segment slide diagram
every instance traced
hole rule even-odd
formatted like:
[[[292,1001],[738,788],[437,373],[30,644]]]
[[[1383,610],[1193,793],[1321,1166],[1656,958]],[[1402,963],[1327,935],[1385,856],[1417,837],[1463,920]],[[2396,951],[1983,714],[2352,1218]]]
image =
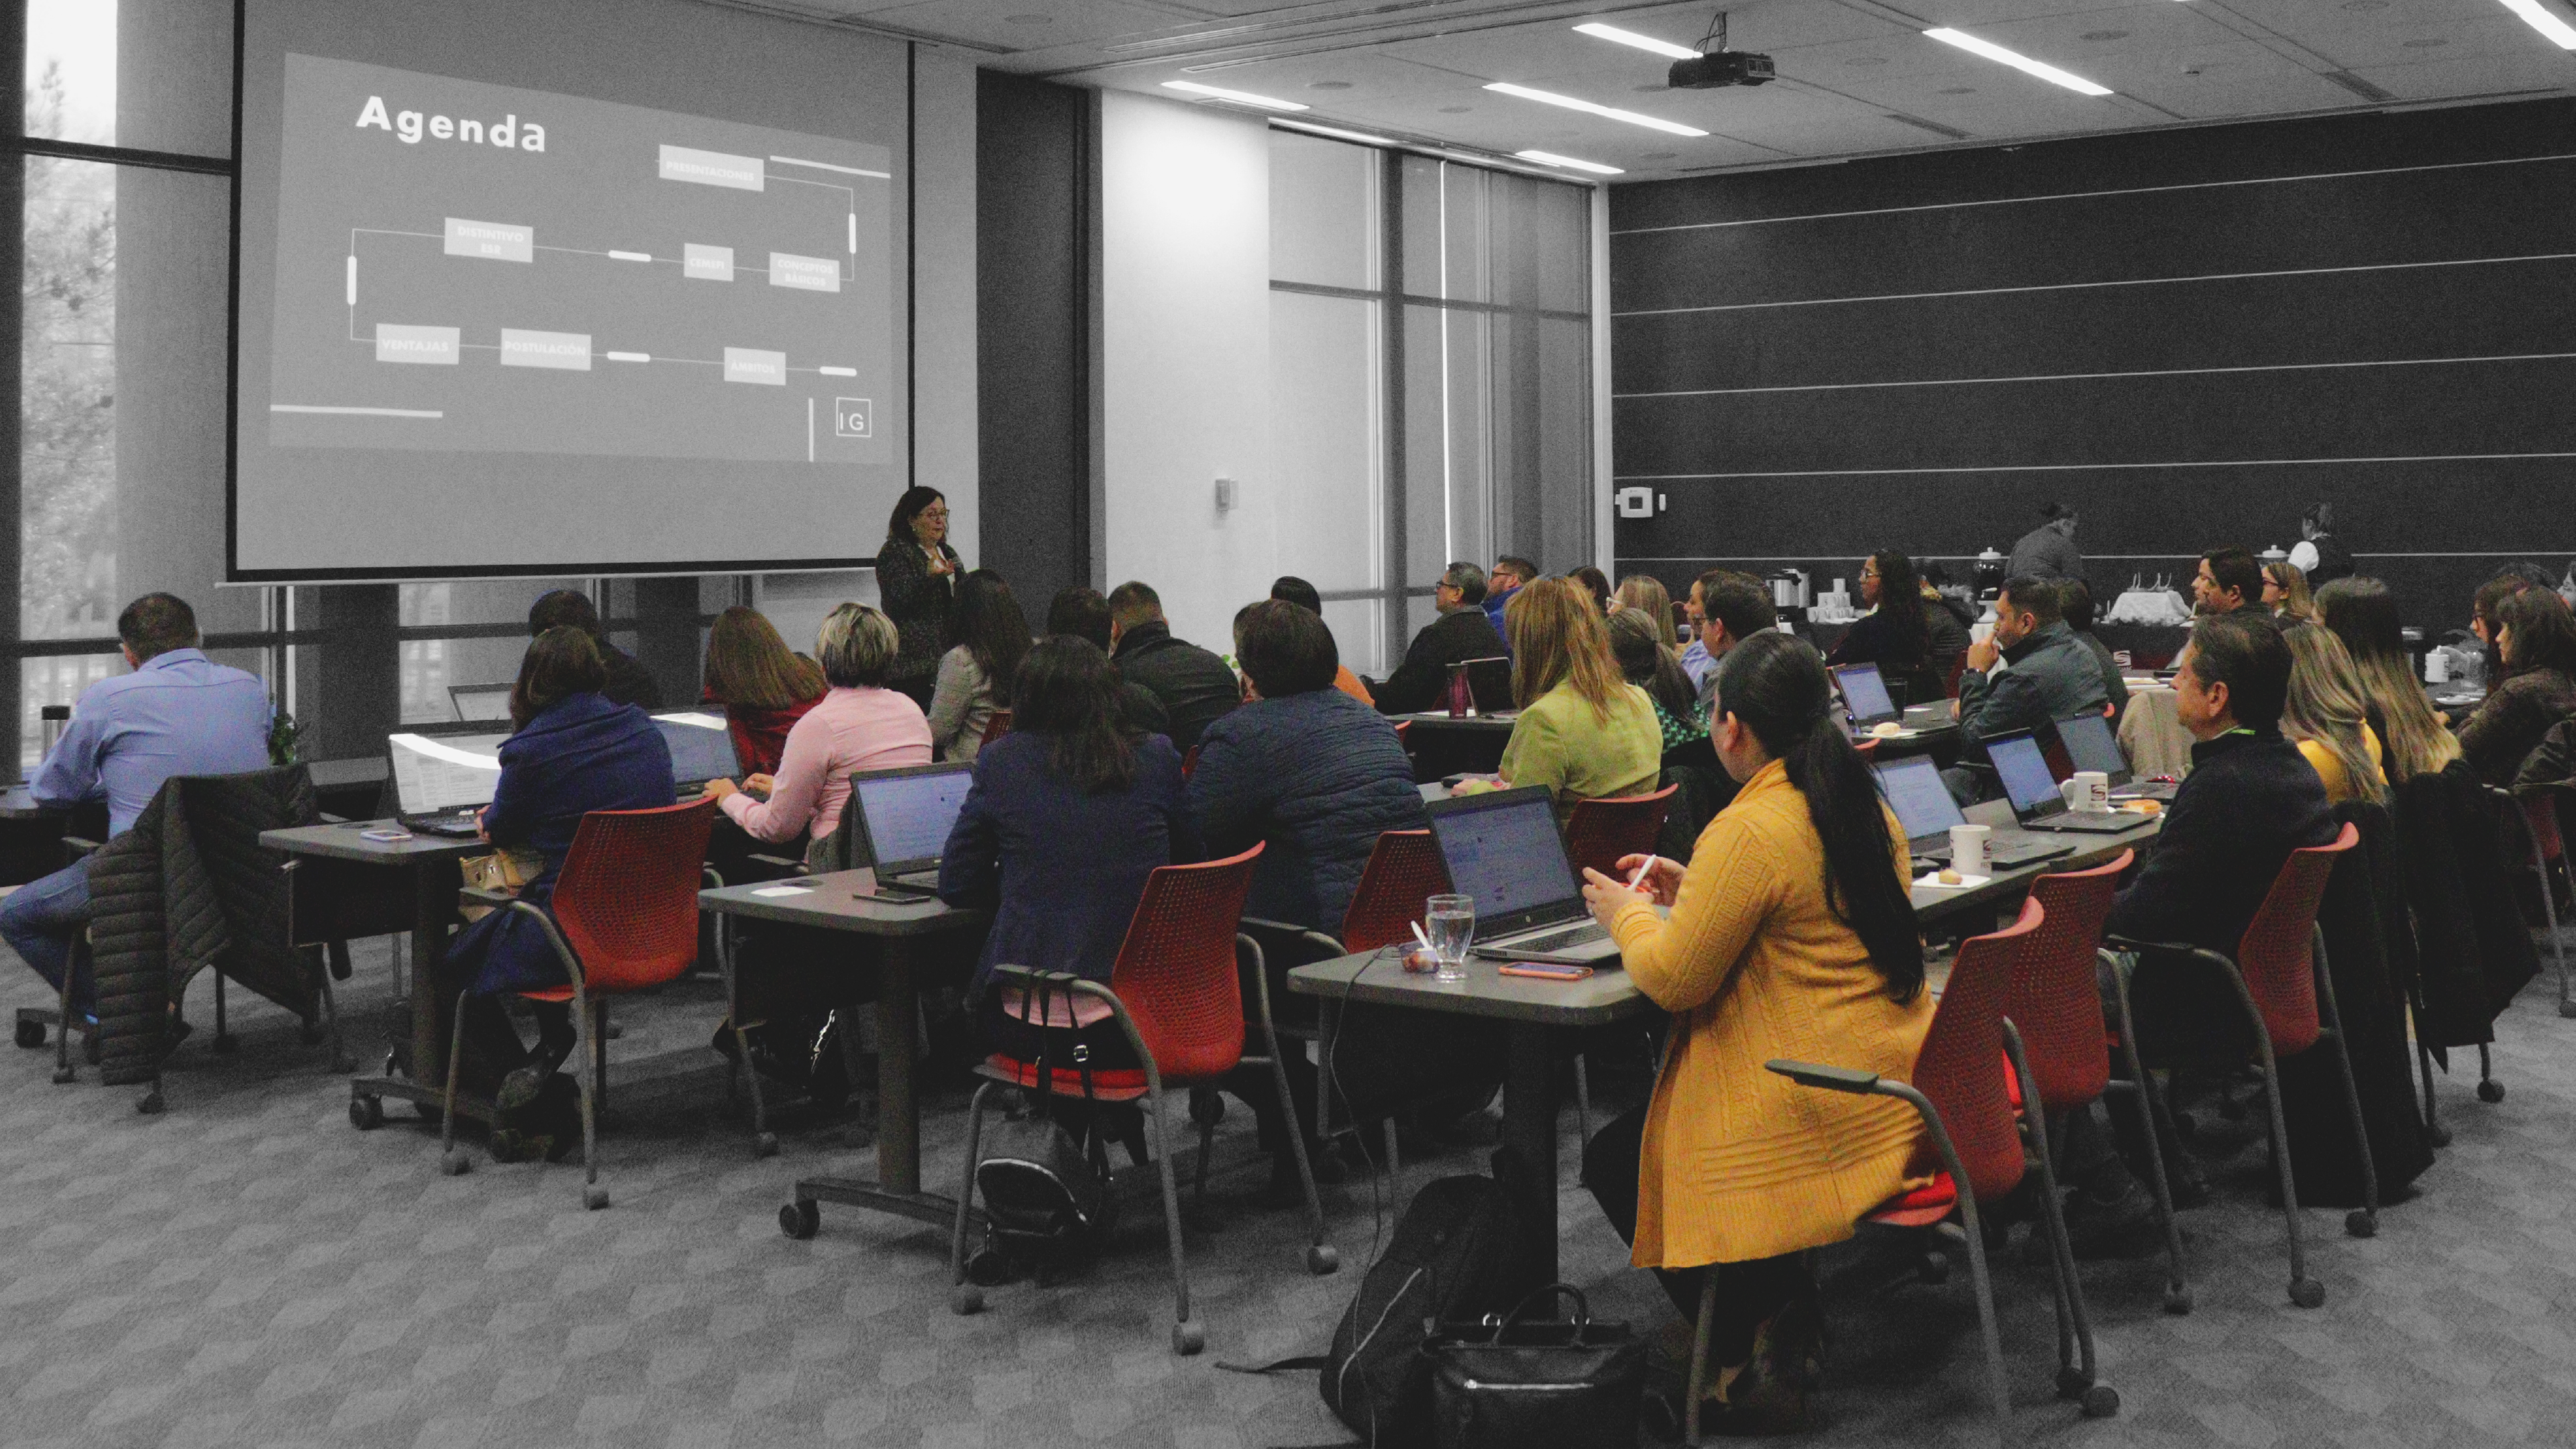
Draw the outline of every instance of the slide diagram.
[[[898,338],[891,294],[895,179],[886,147],[293,54],[286,67],[268,420],[273,446],[532,453],[845,465],[891,462]]]

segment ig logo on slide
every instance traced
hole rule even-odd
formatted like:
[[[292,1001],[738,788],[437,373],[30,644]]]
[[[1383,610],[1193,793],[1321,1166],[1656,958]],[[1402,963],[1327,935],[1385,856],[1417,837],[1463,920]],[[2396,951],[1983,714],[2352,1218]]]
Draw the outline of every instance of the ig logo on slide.
[[[836,438],[867,438],[872,436],[870,423],[871,405],[868,399],[840,397],[834,400],[834,429]]]

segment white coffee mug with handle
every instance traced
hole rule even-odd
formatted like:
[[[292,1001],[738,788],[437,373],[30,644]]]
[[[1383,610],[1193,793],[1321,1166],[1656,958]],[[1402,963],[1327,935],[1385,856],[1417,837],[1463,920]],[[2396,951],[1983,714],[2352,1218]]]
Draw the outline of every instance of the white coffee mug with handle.
[[[1951,827],[1950,833],[1951,853],[1951,868],[1963,877],[1988,875],[1988,848],[1992,830],[1990,826],[1970,824]]]
[[[2075,795],[2069,802],[2070,808],[2079,811],[2107,812],[2111,807],[2109,780],[2105,771],[2076,771],[2069,784],[2075,787]]]

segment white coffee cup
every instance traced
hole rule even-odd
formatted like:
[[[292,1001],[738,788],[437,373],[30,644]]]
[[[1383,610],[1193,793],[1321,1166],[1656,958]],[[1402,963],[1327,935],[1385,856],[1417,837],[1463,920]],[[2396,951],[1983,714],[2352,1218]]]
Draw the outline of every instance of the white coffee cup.
[[[1992,830],[1990,826],[1970,824],[1951,827],[1950,833],[1951,868],[1963,876],[1983,876],[1988,874],[1987,857]]]
[[[2075,771],[2070,783],[2078,787],[2077,797],[2069,803],[2072,809],[2105,812],[2111,808],[2110,787],[2106,771]]]

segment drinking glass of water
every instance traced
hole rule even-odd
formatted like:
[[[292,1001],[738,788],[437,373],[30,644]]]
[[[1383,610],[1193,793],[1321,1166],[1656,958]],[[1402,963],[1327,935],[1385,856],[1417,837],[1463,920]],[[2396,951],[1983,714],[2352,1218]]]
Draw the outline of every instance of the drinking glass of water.
[[[1472,941],[1475,918],[1472,896],[1460,894],[1441,894],[1429,897],[1426,904],[1425,930],[1439,966],[1435,979],[1446,983],[1466,980],[1465,965]]]

